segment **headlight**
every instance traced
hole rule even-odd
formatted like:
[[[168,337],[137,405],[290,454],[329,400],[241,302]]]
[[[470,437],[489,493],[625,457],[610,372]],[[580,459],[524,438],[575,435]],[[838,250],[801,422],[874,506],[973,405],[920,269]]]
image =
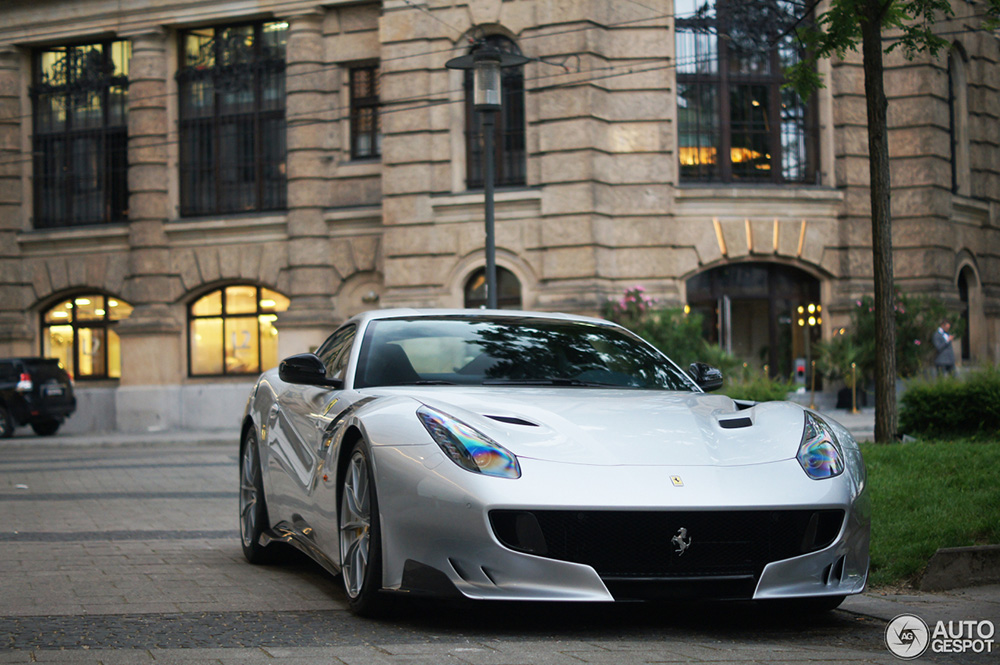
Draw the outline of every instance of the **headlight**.
[[[417,415],[431,436],[450,459],[460,466],[472,472],[498,477],[515,479],[520,477],[520,468],[515,456],[496,442],[468,425],[453,417],[429,407],[423,406],[417,410]]]
[[[817,416],[809,412],[805,412],[805,425],[797,456],[799,463],[810,478],[817,479],[831,478],[840,475],[844,470],[844,456],[838,441],[831,426]]]

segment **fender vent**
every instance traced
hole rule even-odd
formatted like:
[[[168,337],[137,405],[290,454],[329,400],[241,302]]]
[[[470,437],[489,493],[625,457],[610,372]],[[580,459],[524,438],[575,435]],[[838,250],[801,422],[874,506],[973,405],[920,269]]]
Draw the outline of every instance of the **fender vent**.
[[[522,426],[537,427],[538,425],[520,418],[511,416],[504,416],[483,414],[488,418],[492,419],[499,422]]]

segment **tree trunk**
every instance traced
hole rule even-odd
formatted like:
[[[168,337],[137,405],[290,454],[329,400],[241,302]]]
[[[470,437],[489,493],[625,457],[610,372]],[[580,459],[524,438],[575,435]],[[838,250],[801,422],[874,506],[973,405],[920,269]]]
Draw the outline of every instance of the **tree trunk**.
[[[878,0],[867,0],[861,23],[865,88],[867,105],[869,160],[870,167],[873,265],[874,272],[875,342],[876,357],[875,374],[875,441],[885,443],[895,441],[897,424],[895,380],[896,376],[893,266],[890,199],[890,169],[887,130],[887,102],[884,91],[883,70],[883,46],[881,36],[882,3]]]

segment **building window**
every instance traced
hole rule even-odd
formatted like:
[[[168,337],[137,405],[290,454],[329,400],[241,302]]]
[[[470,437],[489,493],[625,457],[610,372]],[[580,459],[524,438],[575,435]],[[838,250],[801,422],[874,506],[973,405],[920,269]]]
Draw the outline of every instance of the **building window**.
[[[957,42],[949,53],[948,60],[949,110],[949,122],[952,193],[968,196],[971,192],[968,97],[967,72],[967,55]]]
[[[114,329],[118,322],[129,317],[134,307],[117,298],[99,294],[84,294],[61,302],[42,314],[42,356],[58,358],[70,374],[77,380],[119,378],[121,374],[120,340]]]
[[[216,290],[196,300],[189,308],[189,375],[194,376],[206,376],[256,374],[277,366],[277,330],[274,326],[278,313],[288,309],[289,300],[277,292],[261,287],[249,285],[235,285]]]
[[[286,208],[285,53],[288,23],[271,22],[246,25],[198,29],[181,33],[182,63],[177,75],[180,103],[180,148],[181,214],[187,216],[275,210]]]
[[[502,107],[496,118],[494,139],[495,153],[495,185],[499,187],[506,186],[520,186],[526,184],[525,116],[524,81],[523,66],[502,68],[501,85]],[[473,109],[473,73],[471,69],[465,71],[464,87],[466,114],[466,156],[467,170],[466,183],[470,190],[484,187],[482,115]],[[520,54],[518,47],[510,40],[501,36],[495,35],[486,38],[485,43],[504,52]]]
[[[521,286],[519,280],[512,272],[497,265],[497,286],[498,296],[497,301],[499,309],[522,309]],[[485,268],[480,268],[473,273],[467,281],[464,291],[464,307],[470,309],[486,308],[487,304],[487,293]]]
[[[679,179],[683,181],[769,183],[816,183],[817,174],[817,125],[813,103],[805,104],[792,89],[783,88],[783,70],[801,59],[801,49],[790,27],[800,22],[801,4],[790,2],[738,2],[731,0],[676,0],[676,24]]]
[[[35,53],[33,83],[30,90],[33,106],[33,143],[34,223],[36,228],[46,228],[121,222],[127,218],[127,130],[126,111],[130,44],[126,41],[106,41],[84,45],[49,48]]]
[[[349,73],[350,109],[351,160],[378,158],[381,154],[381,125],[379,111],[379,70],[377,65],[368,65],[351,68]]]

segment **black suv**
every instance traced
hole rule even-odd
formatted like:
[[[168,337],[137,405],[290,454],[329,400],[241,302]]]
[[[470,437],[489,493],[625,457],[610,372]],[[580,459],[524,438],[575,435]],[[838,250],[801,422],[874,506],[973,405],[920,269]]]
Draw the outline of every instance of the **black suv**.
[[[37,435],[46,436],[54,434],[64,420],[74,412],[76,405],[72,382],[68,374],[55,358],[14,358],[0,360],[0,438],[11,437],[16,426],[29,424]]]

